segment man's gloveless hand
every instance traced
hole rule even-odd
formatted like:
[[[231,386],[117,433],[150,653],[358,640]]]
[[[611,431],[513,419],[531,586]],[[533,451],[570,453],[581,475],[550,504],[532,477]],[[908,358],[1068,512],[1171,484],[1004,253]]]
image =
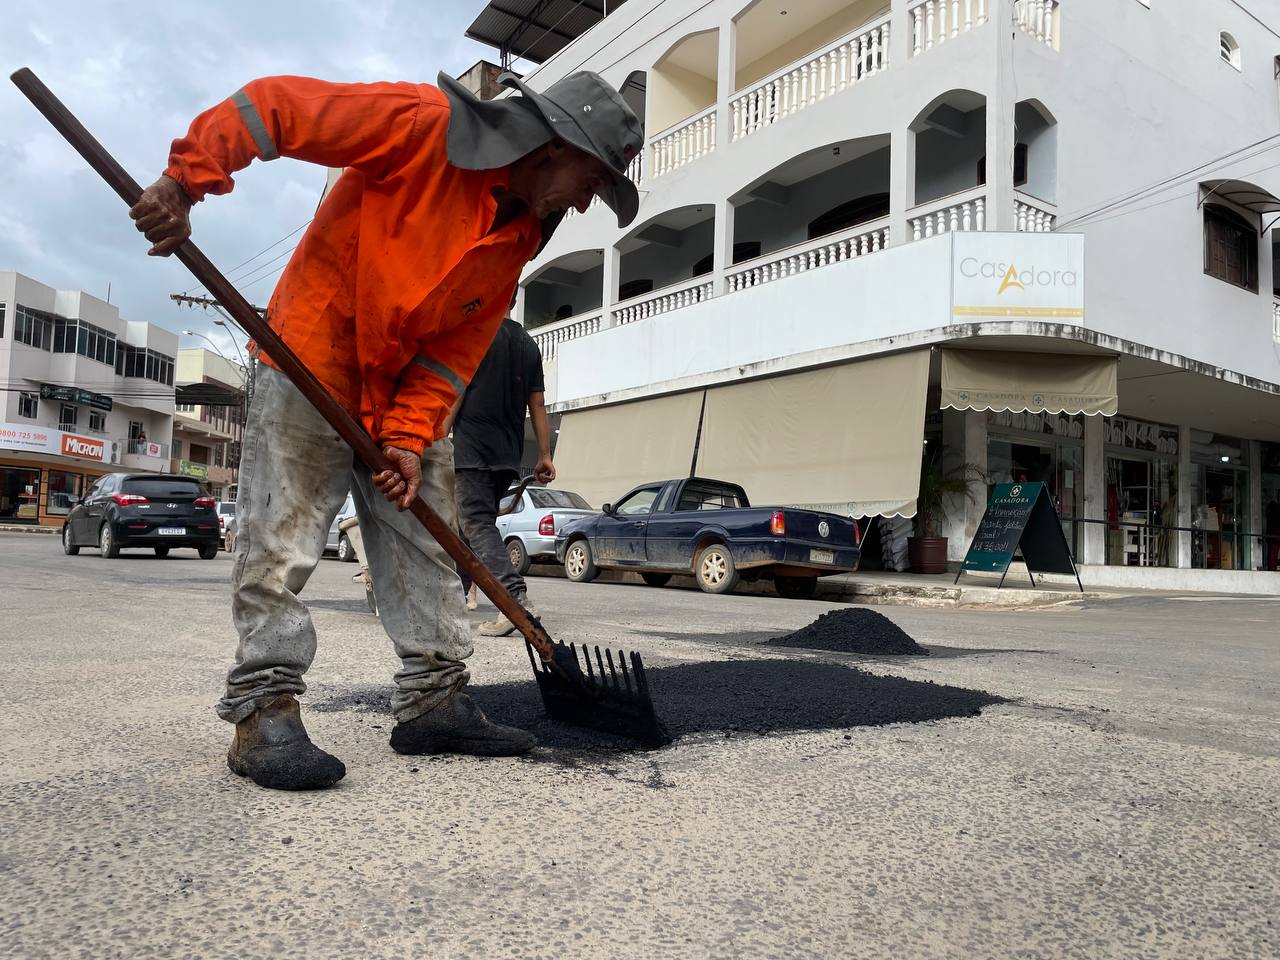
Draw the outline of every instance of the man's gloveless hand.
[[[556,477],[556,471],[550,457],[541,457],[534,468],[533,473],[536,480],[543,484],[548,484],[554,481]]]
[[[168,176],[162,176],[154,183],[145,189],[138,201],[129,211],[130,216],[135,222],[136,227],[153,245],[147,253],[151,256],[168,256],[180,247],[191,235],[189,212],[193,202],[179,183]]]
[[[419,455],[411,451],[389,445],[383,448],[383,452],[395,469],[379,472],[372,477],[374,484],[389,502],[395,503],[400,511],[408,509],[418,492],[421,482],[421,459]]]

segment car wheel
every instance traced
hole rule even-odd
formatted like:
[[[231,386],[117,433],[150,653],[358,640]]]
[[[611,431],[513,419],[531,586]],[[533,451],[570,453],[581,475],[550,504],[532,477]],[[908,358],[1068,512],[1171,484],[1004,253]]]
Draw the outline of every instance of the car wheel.
[[[219,551],[219,546],[217,542],[202,545],[198,549],[198,554],[200,559],[207,560],[215,559],[218,555]]]
[[[516,574],[523,576],[528,572],[531,562],[529,555],[522,541],[518,538],[511,538],[506,545],[511,567]]]
[[[789,599],[812,599],[816,592],[818,577],[782,576],[776,576],[774,580],[774,585],[779,596]]]
[[[666,585],[671,579],[672,574],[660,573],[642,573],[641,575],[645,584],[651,587],[660,588]]]
[[[724,544],[714,543],[704,548],[699,554],[695,564],[695,577],[700,588],[705,592],[713,594],[727,594],[735,588],[739,579],[732,553]]]
[[[567,577],[574,582],[589,582],[595,579],[599,573],[599,569],[594,562],[589,542],[583,539],[571,543],[566,552],[564,564]]]
[[[154,548],[155,555],[159,558],[164,558],[168,556],[170,551],[170,548],[166,546],[159,546]]]
[[[105,558],[118,558],[120,549],[115,540],[110,520],[102,525],[100,530],[99,543],[100,555]]]
[[[223,545],[224,550],[229,553],[234,551],[235,539],[235,533],[229,530],[224,534]]]
[[[70,523],[66,523],[62,530],[62,544],[65,555],[73,556],[78,555],[80,547],[74,544],[71,535]]]
[[[339,540],[338,546],[336,554],[338,559],[343,562],[355,562],[357,558],[355,550],[346,534],[341,534]]]

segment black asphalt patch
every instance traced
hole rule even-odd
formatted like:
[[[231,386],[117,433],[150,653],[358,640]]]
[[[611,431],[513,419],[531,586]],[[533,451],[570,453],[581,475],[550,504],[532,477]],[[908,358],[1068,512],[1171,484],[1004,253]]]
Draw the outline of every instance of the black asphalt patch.
[[[928,651],[885,616],[864,607],[845,607],[824,613],[812,623],[791,633],[768,642],[766,646],[809,649],[879,656],[884,655],[928,655]]]
[[[676,739],[836,730],[977,716],[984,707],[1004,702],[1003,698],[979,690],[873,674],[848,666],[810,661],[742,659],[649,668],[649,681],[657,712]],[[492,720],[533,731],[542,747],[564,750],[621,752],[642,749],[631,742],[599,732],[554,723],[546,718],[535,681],[469,686],[468,691]],[[390,687],[366,687],[343,691],[303,705],[306,709],[390,714]]]

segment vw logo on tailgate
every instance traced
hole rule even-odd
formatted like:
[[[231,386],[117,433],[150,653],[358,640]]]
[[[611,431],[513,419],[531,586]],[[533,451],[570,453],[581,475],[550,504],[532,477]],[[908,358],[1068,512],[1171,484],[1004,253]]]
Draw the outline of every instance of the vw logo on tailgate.
[[[824,520],[819,522],[818,527],[818,532],[821,537],[826,538],[829,536],[830,528],[827,521]]]

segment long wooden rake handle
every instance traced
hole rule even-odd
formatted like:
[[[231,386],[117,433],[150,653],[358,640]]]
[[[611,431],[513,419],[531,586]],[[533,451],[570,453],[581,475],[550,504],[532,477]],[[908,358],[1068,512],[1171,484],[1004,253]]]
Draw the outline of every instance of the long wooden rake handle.
[[[360,461],[374,473],[395,468],[359,424],[332,397],[327,390],[221,272],[189,239],[174,254],[268,354],[333,428],[349,444]],[[552,640],[540,624],[531,617],[445,521],[419,495],[408,508],[493,603],[510,620],[551,668],[560,671],[554,657]],[[131,208],[140,198],[142,188],[28,67],[11,74],[11,80],[67,141]]]

